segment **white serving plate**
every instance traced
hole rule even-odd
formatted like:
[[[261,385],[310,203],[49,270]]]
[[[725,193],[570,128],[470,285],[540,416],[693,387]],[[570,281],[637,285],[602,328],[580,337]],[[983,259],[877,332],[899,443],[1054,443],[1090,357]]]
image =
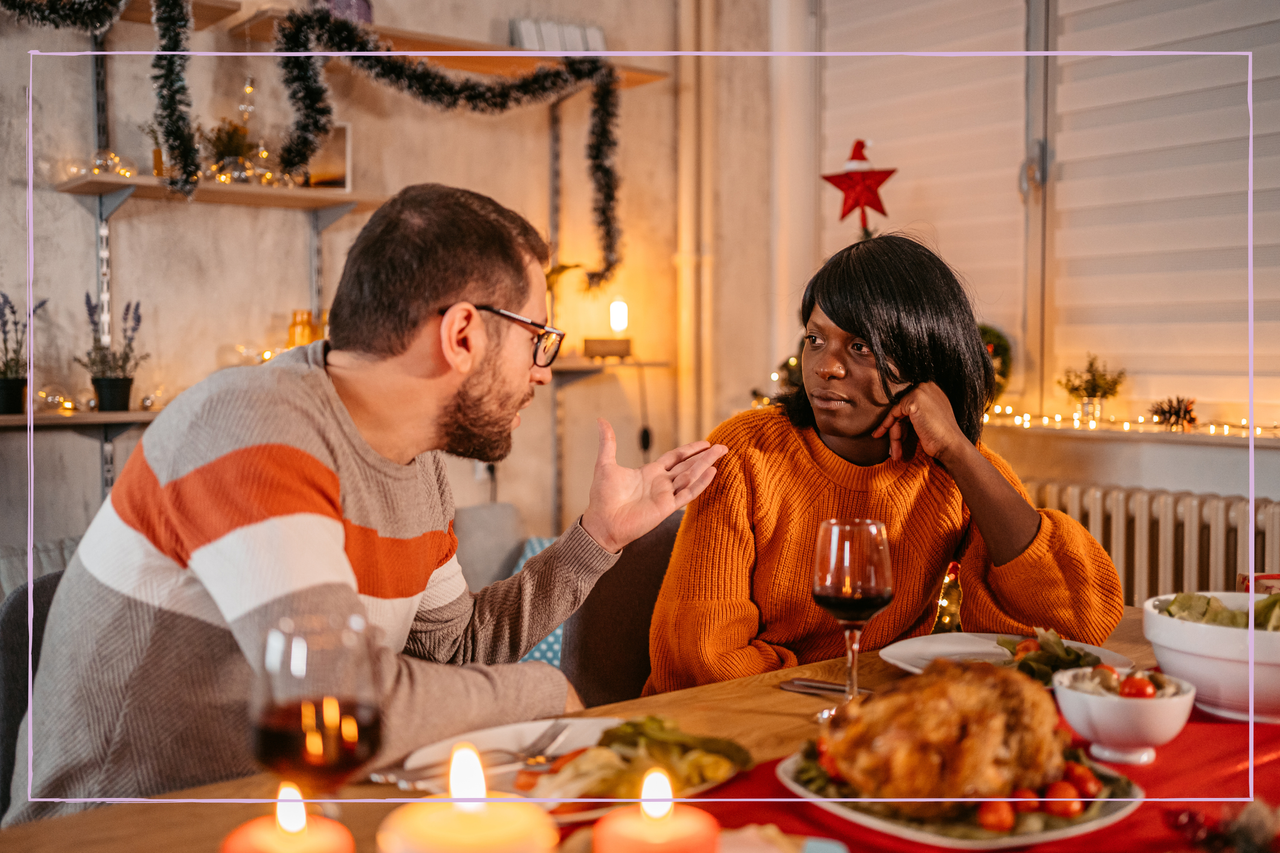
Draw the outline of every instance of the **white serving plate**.
[[[1236,720],[1249,720],[1248,695],[1248,629],[1196,623],[1168,617],[1157,610],[1172,599],[1172,594],[1149,598],[1143,605],[1143,629],[1145,638],[1150,642],[1162,671],[1194,684],[1197,691],[1195,705],[1206,712]],[[1280,632],[1258,631],[1254,629],[1254,721],[1266,723],[1280,723]],[[1222,601],[1229,609],[1244,610],[1265,595],[1231,592],[1207,592]]]
[[[1090,833],[1118,822],[1134,811],[1145,797],[1145,792],[1134,783],[1134,799],[1103,802],[1100,814],[1093,820],[1059,829],[982,839],[960,839],[937,835],[904,823],[871,815],[845,807],[841,802],[820,797],[791,778],[803,757],[797,752],[777,765],[777,776],[781,783],[796,795],[831,813],[856,824],[879,831],[894,837],[940,848],[958,850],[993,850],[1028,847],[1037,844],[1066,839]]]
[[[1016,636],[1007,634],[954,632],[921,636],[896,642],[880,650],[879,654],[882,659],[909,672],[918,674],[936,658],[945,658],[957,661],[984,661],[994,663],[1010,660],[1011,654],[995,642],[1001,637]],[[1099,647],[1072,641],[1064,641],[1066,646],[1095,654],[1104,662],[1120,670],[1133,668],[1133,662],[1121,654]]]

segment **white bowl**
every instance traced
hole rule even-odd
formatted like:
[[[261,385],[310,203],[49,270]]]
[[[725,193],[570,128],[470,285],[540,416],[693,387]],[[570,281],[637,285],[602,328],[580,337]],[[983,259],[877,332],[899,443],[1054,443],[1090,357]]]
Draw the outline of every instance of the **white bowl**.
[[[1196,705],[1205,711],[1232,719],[1247,720],[1249,716],[1248,699],[1249,672],[1248,663],[1248,633],[1246,629],[1195,623],[1169,617],[1158,611],[1173,598],[1168,595],[1148,599],[1143,606],[1144,637],[1151,643],[1162,672],[1187,680],[1197,687]],[[1254,630],[1254,719],[1259,722],[1280,723],[1280,633]],[[1264,596],[1247,593],[1213,592],[1204,594],[1216,596],[1230,609],[1243,610]]]
[[[1196,693],[1194,685],[1176,677],[1169,679],[1179,687],[1178,693],[1167,697],[1135,698],[1087,693],[1067,686],[1073,675],[1091,668],[1061,670],[1053,675],[1055,697],[1066,721],[1082,737],[1091,742],[1090,753],[1097,759],[1116,763],[1147,764],[1155,759],[1155,747],[1168,743],[1182,730],[1190,714]]]

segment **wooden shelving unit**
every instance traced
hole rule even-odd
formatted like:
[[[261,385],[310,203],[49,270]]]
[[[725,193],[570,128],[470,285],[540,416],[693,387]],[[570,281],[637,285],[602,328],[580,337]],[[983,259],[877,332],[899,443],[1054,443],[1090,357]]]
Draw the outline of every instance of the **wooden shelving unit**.
[[[197,31],[205,29],[240,11],[241,4],[232,0],[193,0],[192,9],[193,29]],[[132,0],[121,13],[121,20],[132,22],[150,24],[152,20],[152,10],[150,0]]]
[[[250,184],[223,184],[201,181],[192,197],[195,202],[307,210],[316,210],[354,203],[354,211],[373,210],[385,201],[385,197],[333,189],[315,188],[295,188],[289,189]],[[116,175],[87,175],[69,180],[54,187],[59,192],[77,195],[105,195],[133,187],[132,198],[180,201],[187,201],[182,195],[170,191],[158,178],[146,176],[127,178]]]
[[[517,50],[511,47],[467,40],[449,38],[376,25],[364,25],[395,51],[419,51],[424,52],[453,51],[480,52]],[[480,74],[511,77],[525,75],[541,67],[551,67],[559,63],[555,58],[539,56],[436,56],[429,59],[432,63],[448,68]],[[273,43],[276,23],[284,18],[288,10],[268,6],[230,29],[232,35],[260,42]],[[630,88],[658,81],[669,76],[664,72],[618,64],[620,88]]]

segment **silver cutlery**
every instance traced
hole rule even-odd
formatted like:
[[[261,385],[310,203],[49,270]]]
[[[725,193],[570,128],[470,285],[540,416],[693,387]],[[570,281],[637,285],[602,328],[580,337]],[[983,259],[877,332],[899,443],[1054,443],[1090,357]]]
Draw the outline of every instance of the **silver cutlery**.
[[[486,758],[506,757],[510,760],[506,763],[485,768],[485,776],[517,769],[549,766],[548,756],[568,734],[569,721],[555,720],[537,737],[520,750],[488,749],[479,752],[483,765]],[[370,773],[370,781],[383,784],[396,784],[403,789],[422,789],[431,786],[423,784],[448,772],[449,759],[414,768],[392,768]]]
[[[822,696],[834,694],[844,695],[846,688],[845,684],[812,679],[797,678],[780,683],[778,688],[791,692]],[[871,694],[871,690],[864,688],[859,688],[859,694]]]

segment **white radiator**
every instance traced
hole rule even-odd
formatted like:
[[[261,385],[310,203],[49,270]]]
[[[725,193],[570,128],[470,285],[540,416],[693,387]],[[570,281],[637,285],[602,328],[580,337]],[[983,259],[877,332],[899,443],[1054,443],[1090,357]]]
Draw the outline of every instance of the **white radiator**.
[[[1249,505],[1246,497],[1062,483],[1029,481],[1024,483],[1036,506],[1061,510],[1082,523],[1110,554],[1124,587],[1126,603],[1139,605],[1151,596],[1183,591],[1236,589],[1237,574],[1249,574],[1249,539],[1255,540],[1256,573],[1280,574],[1280,502],[1256,498],[1254,517],[1249,519]]]

